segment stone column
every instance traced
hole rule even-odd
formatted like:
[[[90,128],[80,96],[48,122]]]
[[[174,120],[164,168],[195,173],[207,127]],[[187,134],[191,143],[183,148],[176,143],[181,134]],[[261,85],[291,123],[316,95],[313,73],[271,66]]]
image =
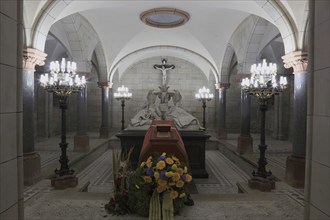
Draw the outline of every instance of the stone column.
[[[81,92],[77,94],[77,132],[75,136],[74,137],[74,149],[72,149],[76,152],[85,152],[89,151],[90,148],[89,143],[89,137],[87,133],[87,88],[84,88]]]
[[[251,113],[250,109],[251,103],[251,99],[250,95],[246,94],[245,92],[241,91],[241,119],[240,134],[238,138],[237,150],[235,151],[239,154],[253,153],[253,138],[251,137],[250,130],[250,121]],[[239,78],[238,78],[241,82],[241,80],[246,77],[250,77],[250,74],[238,74]]]
[[[32,185],[41,179],[41,168],[40,155],[35,152],[34,145],[34,101],[35,97],[34,92],[34,85],[35,77],[34,79],[35,65],[42,66],[47,55],[39,50],[31,48],[23,49],[23,78],[22,82],[23,92],[23,147],[24,181],[24,185]]]
[[[230,87],[230,83],[218,83],[220,84],[219,87],[219,133],[218,135],[219,139],[227,139],[226,119],[226,90]]]
[[[283,93],[281,93],[276,96],[274,96],[274,100],[275,102],[274,107],[275,105],[274,120],[274,126],[273,137],[278,140],[284,140],[285,136],[283,132]]]
[[[284,68],[293,68],[294,80],[294,101],[293,124],[293,131],[294,129],[293,138],[292,155],[289,156],[286,161],[286,173],[284,179],[289,185],[296,187],[304,187],[305,169],[306,143],[307,110],[307,71],[308,57],[307,52],[298,51],[294,51],[289,53],[282,57],[284,64]]]
[[[110,132],[109,125],[108,115],[109,111],[109,89],[113,88],[112,87],[112,83],[108,82],[98,82],[98,86],[102,89],[102,118],[100,130],[100,137],[103,138],[108,138],[109,136],[109,130]]]

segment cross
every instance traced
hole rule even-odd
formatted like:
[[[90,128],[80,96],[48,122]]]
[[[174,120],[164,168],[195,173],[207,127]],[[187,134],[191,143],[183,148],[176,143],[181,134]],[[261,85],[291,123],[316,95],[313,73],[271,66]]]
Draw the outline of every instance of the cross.
[[[155,65],[153,66],[155,70],[156,69],[161,70],[162,72],[162,86],[165,86],[166,84],[167,71],[171,69],[173,69],[176,67],[173,65],[166,65],[167,60],[165,59],[162,60],[162,65]]]

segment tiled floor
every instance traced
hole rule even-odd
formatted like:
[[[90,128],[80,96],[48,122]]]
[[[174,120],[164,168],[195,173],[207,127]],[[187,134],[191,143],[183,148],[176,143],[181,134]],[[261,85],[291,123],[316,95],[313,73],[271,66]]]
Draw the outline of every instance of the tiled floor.
[[[198,193],[192,195],[196,206],[184,208],[180,216],[176,216],[176,219],[254,219],[258,220],[265,219],[303,219],[303,190],[291,188],[276,189],[269,193],[257,193],[256,195],[246,194],[237,194],[236,182],[246,182],[250,177],[227,158],[218,150],[206,150],[206,168],[209,174],[209,179],[193,179]],[[88,189],[88,193],[77,193],[55,190],[46,184],[38,184],[34,186],[25,188],[24,192],[25,210],[25,219],[29,220],[50,219],[138,219],[145,219],[132,215],[128,215],[120,217],[115,217],[108,214],[104,209],[104,205],[108,200],[109,194],[112,190],[113,178],[113,162],[112,150],[108,150],[86,168],[77,174],[80,182],[90,182]],[[288,154],[291,146],[289,142],[281,142],[269,140],[269,145],[273,146],[267,153],[268,161],[280,169],[285,169],[285,160]],[[44,147],[38,147],[42,162],[42,168],[58,159],[60,153],[53,150],[49,143],[44,142]],[[228,142],[236,145],[237,140],[234,135],[230,135]],[[53,141],[52,146],[58,141]],[[256,154],[259,151],[255,149]]]

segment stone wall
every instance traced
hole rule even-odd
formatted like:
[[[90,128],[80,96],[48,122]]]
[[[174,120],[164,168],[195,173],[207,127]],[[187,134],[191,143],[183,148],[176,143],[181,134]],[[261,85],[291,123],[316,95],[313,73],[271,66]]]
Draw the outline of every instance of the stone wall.
[[[146,96],[149,90],[153,89],[157,90],[161,83],[161,72],[152,67],[156,64],[161,64],[162,58],[166,58],[169,65],[175,65],[175,69],[168,71],[167,80],[170,91],[174,89],[179,90],[182,96],[182,107],[198,119],[202,125],[202,104],[195,99],[195,94],[199,88],[205,86],[209,88],[214,95],[215,93],[215,81],[213,75],[209,76],[210,80],[204,75],[198,67],[193,64],[181,59],[173,57],[155,57],[153,58],[146,59],[134,64],[125,71],[120,79],[118,77],[118,73],[114,78],[113,92],[117,91],[118,86],[124,85],[128,87],[133,94],[133,98],[126,102],[125,115],[126,125],[129,123],[131,118],[139,111],[146,100]],[[215,101],[213,100],[207,103],[206,114],[206,126],[208,130],[213,130],[215,125]],[[112,113],[112,125],[113,129],[118,129],[121,125],[121,109],[120,102],[116,100],[113,100],[112,105],[113,112]]]
[[[305,219],[330,219],[330,192],[329,188],[330,184],[330,140],[329,136],[330,130],[330,107],[329,103],[330,97],[330,11],[330,1],[310,1],[310,10],[309,15],[311,24],[309,34],[310,34],[309,59],[308,65],[311,71],[308,76],[309,83],[308,88],[309,93],[308,100],[307,127],[307,146],[305,196],[306,203],[305,206]]]
[[[0,90],[0,99],[1,103],[0,108],[0,180],[0,219],[23,219],[24,208],[23,205],[23,154],[22,139],[23,135],[22,116],[22,51],[23,42],[21,36],[23,36],[23,1],[11,0],[13,1],[1,1],[0,4]]]

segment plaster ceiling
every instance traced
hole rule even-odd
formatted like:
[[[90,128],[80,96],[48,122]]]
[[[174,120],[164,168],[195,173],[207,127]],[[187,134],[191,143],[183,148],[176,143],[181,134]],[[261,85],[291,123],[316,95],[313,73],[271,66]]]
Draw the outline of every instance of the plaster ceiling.
[[[222,57],[232,34],[241,22],[245,18],[252,12],[267,18],[266,13],[253,1],[74,1],[66,7],[56,19],[59,20],[64,17],[78,12],[90,22],[98,35],[104,47],[107,62],[113,66],[126,55],[144,48],[161,45],[185,48],[194,51],[207,59],[216,69],[220,68]],[[180,9],[189,13],[191,17],[189,21],[183,26],[173,28],[163,29],[148,26],[139,19],[142,12],[157,7],[171,7]],[[163,54],[165,56],[171,54]]]
[[[245,18],[251,14],[257,15],[271,22],[273,22],[267,13],[253,0],[242,0],[195,1],[184,0],[180,1],[161,1],[157,0],[135,1],[117,1],[107,0],[97,1],[75,0],[62,0],[68,5],[55,16],[55,22],[65,17],[78,12],[88,20],[96,32],[102,44],[107,62],[109,66],[109,71],[113,67],[126,56],[142,49],[145,48],[163,45],[188,49],[208,60],[209,63],[218,70],[221,69],[222,59],[231,36],[234,31]],[[148,26],[140,20],[140,14],[144,11],[159,7],[171,7],[186,11],[190,14],[190,20],[182,26],[173,28],[161,29]],[[46,1],[40,1],[39,7]],[[285,1],[286,6],[289,7],[290,3]],[[165,57],[173,54],[164,54]],[[304,0],[298,1],[305,2]]]

